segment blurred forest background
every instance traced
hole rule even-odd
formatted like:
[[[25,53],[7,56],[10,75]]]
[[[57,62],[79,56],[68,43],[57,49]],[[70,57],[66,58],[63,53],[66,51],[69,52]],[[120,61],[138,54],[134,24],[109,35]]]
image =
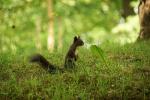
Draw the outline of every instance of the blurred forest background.
[[[150,37],[149,32],[150,20],[150,0],[4,0],[0,0],[0,76],[0,100],[150,100],[150,50]],[[73,40],[73,37],[79,35],[84,42],[84,47],[79,48],[78,53],[80,54],[74,70],[70,71],[65,70],[64,66],[65,59],[63,60],[69,47]],[[45,57],[49,62],[55,65],[56,69],[64,68],[64,73],[59,72],[52,75],[46,71],[36,63],[29,63],[30,57],[34,53],[39,53]],[[149,40],[134,43],[141,34],[141,39]],[[140,1],[139,12],[139,16],[138,17],[138,9],[139,1]],[[37,61],[42,61],[41,59],[37,59]],[[139,17],[140,16],[140,24],[139,21]],[[56,51],[51,53],[50,51]],[[49,72],[50,65],[48,69]]]
[[[15,53],[20,50],[26,51],[30,50],[53,50],[53,49],[57,50],[60,48],[66,47],[72,40],[75,35],[80,35],[86,42],[86,46],[94,43],[98,44],[106,42],[111,43],[111,42],[118,43],[122,45],[128,43],[134,42],[137,39],[139,30],[139,21],[137,13],[138,11],[138,6],[139,0],[113,0],[115,1],[107,0],[0,0],[0,46],[1,44],[0,52],[11,52]]]

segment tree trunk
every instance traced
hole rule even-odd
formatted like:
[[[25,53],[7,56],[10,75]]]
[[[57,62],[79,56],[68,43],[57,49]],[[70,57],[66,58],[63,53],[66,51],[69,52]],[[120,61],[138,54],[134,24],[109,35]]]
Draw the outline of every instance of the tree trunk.
[[[139,9],[138,13],[139,11],[138,15],[139,13],[140,27],[140,33],[138,39],[139,40],[141,40],[150,39],[150,0],[141,0],[139,5]]]
[[[59,31],[58,36],[58,48],[62,48],[63,44],[62,46],[62,38],[63,34],[62,23],[62,18],[60,16],[58,19],[58,33]]]
[[[47,46],[49,51],[52,52],[54,48],[54,19],[53,14],[54,16],[53,11],[53,1],[52,0],[48,0],[48,4],[47,2],[48,8],[48,15],[49,19],[48,26],[48,37]]]
[[[40,36],[41,30],[41,18],[39,17],[38,16],[35,23],[36,27],[36,47],[39,49],[41,49],[41,40]]]
[[[129,15],[131,15],[135,14],[134,11],[133,6],[132,8],[130,4],[132,0],[123,0],[122,3],[122,8],[123,6],[122,11],[122,17],[126,19]]]

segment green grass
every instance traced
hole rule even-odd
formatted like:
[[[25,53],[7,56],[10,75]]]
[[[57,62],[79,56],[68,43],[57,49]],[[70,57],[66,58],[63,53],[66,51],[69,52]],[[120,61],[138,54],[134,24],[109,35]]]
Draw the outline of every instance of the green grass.
[[[0,56],[0,100],[9,99],[30,99],[63,100],[104,100],[102,99],[110,100],[114,99],[115,100],[126,100],[130,99],[135,100],[148,100],[150,97],[150,40],[149,42],[145,42],[130,44],[123,46],[118,46],[115,44],[105,44],[101,47],[105,53],[105,60],[107,64],[97,56],[92,54],[92,53],[89,49],[81,48],[79,50],[79,58],[76,64],[77,65],[75,71],[71,72],[60,73],[52,75],[48,73],[36,64],[32,64],[28,62],[28,55],[30,55],[30,51],[24,55],[23,51],[21,54],[1,53]],[[54,64],[62,67],[64,60],[65,52],[58,52],[51,54],[42,52],[43,55],[51,62]]]

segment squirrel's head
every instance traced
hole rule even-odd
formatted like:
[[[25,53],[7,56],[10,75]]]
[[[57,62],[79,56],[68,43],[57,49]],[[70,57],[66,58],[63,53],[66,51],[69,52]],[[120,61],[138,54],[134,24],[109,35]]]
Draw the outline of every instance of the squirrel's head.
[[[74,44],[76,44],[78,46],[83,46],[84,44],[85,43],[81,40],[80,36],[77,37],[76,35],[74,38]]]

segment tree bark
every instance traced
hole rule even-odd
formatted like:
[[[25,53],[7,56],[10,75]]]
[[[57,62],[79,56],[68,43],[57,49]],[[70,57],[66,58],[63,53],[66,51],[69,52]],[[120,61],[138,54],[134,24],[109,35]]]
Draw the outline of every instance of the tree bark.
[[[54,18],[53,14],[54,16],[53,11],[53,0],[48,0],[47,4],[48,6],[48,16],[49,20],[48,25],[48,37],[47,46],[49,51],[52,52],[54,48]]]
[[[62,18],[60,16],[58,19],[58,33],[59,31],[58,36],[58,47],[59,49],[63,47],[62,42],[63,31],[62,24]]]
[[[135,14],[134,11],[133,6],[132,8],[130,4],[132,0],[123,0],[122,3],[122,8],[123,6],[122,11],[122,17],[126,19],[129,15],[131,15]]]
[[[141,0],[139,4],[139,9],[138,13],[140,22],[140,31],[139,35],[138,40],[143,40],[150,39],[150,0]]]
[[[36,39],[36,47],[39,49],[41,49],[41,40],[40,36],[41,32],[41,18],[39,17],[38,16],[35,23],[36,27],[36,37],[35,35]]]

